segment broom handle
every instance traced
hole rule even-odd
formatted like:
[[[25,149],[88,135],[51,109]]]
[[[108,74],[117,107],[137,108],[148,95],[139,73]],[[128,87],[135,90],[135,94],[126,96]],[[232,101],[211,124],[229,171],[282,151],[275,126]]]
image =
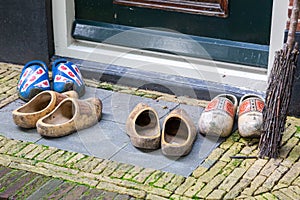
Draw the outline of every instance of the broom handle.
[[[300,0],[293,0],[293,4],[292,11],[290,19],[290,24],[288,33],[287,44],[290,49],[293,49],[295,42],[295,35],[297,27],[299,15],[299,6]]]

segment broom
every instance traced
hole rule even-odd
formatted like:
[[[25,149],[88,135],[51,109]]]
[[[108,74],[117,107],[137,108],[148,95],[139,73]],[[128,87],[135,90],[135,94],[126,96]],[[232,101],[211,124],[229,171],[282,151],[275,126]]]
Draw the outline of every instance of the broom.
[[[294,0],[293,5],[287,41],[284,45],[283,48],[275,53],[274,64],[269,77],[267,91],[266,89],[265,106],[263,111],[263,115],[262,134],[259,143],[259,157],[277,158],[278,156],[287,117],[288,108],[290,103],[292,88],[294,80],[296,66],[298,54],[298,46],[295,42],[295,35],[297,27],[298,18],[299,14],[299,4],[300,0]]]

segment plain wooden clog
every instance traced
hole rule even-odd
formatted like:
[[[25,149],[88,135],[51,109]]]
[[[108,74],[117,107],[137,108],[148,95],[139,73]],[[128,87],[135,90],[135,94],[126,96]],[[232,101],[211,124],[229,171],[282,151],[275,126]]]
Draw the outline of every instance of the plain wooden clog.
[[[131,111],[131,112],[128,117],[126,123],[126,132],[130,138],[132,144],[136,147],[146,149],[158,149],[160,146],[161,135],[159,119],[156,111],[152,108],[146,104],[140,103]]]
[[[167,156],[183,156],[188,154],[191,150],[193,145],[196,138],[196,128],[192,120],[188,115],[185,110],[181,109],[176,109],[171,112],[165,119],[163,124],[162,137],[161,139],[162,153]]]
[[[54,91],[43,91],[34,97],[27,103],[13,111],[12,113],[13,119],[15,124],[23,128],[34,128],[36,127],[36,123],[38,120],[54,110],[57,105],[64,99],[68,97],[78,98],[78,94],[74,91],[72,91],[66,92],[61,94]]]
[[[48,137],[59,137],[67,135],[79,130],[90,127],[95,124],[101,119],[102,113],[102,103],[100,99],[96,98],[90,98],[85,100],[81,100],[73,98],[66,98],[50,113],[37,121],[37,131],[40,135]]]

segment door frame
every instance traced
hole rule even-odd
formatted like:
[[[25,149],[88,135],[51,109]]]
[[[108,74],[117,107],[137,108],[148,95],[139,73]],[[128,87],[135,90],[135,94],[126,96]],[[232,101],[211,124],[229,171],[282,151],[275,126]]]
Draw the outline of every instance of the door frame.
[[[148,71],[170,74],[224,84],[257,91],[265,91],[266,88],[268,75],[273,65],[273,58],[276,50],[281,49],[284,38],[284,32],[287,20],[288,2],[282,1],[273,1],[273,5],[270,40],[268,68],[265,69],[230,63],[190,57],[172,55],[164,53],[141,50],[131,48],[100,43],[91,42],[80,40],[75,40],[71,37],[72,25],[75,19],[75,6],[73,0],[53,0],[52,3],[53,28],[54,36],[55,54],[59,56],[68,57],[104,63],[108,65],[115,65],[133,68]]]

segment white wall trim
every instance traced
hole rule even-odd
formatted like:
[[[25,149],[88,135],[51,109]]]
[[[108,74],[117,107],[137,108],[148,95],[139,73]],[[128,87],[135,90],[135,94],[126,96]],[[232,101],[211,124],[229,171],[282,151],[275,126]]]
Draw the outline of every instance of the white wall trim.
[[[268,71],[272,65],[272,59],[269,60],[268,70],[260,68],[248,67],[243,65],[193,58],[146,51],[123,47],[76,40],[72,39],[71,34],[72,24],[75,18],[74,0],[53,0],[53,25],[55,49],[55,55],[70,57],[81,59],[122,66],[163,73],[172,74],[209,81],[222,83],[243,88],[260,91],[265,91]],[[283,5],[285,1],[274,1],[274,7],[272,20],[270,54],[270,58],[273,58],[274,53],[274,49],[278,49],[281,44],[282,47],[283,35],[283,28],[286,21],[284,15],[288,15],[282,10],[287,10],[287,5]]]

